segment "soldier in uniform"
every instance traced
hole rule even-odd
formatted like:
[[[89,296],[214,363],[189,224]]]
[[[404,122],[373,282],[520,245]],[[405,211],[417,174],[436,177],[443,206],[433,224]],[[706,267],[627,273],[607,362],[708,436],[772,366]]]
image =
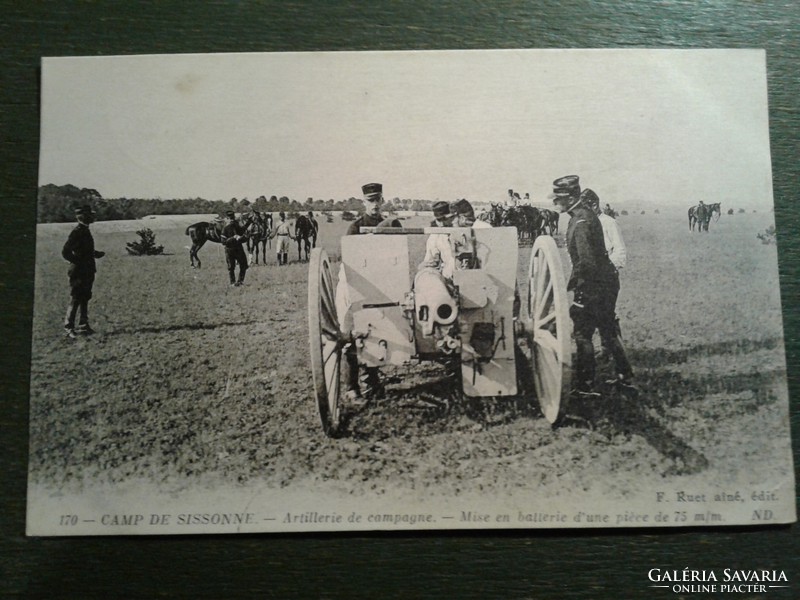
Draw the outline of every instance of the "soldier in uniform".
[[[280,222],[273,231],[270,237],[277,237],[276,248],[276,254],[278,265],[284,265],[288,264],[289,239],[295,239],[287,222],[285,212],[281,211],[279,214]]]
[[[597,216],[602,227],[606,252],[616,271],[617,283],[616,287],[617,293],[612,295],[615,314],[615,336],[620,338],[621,334],[618,317],[615,310],[619,287],[619,272],[626,266],[627,254],[626,247],[617,221],[600,207],[600,201],[598,195],[592,190],[587,188],[581,192],[582,205],[589,207]],[[609,340],[601,338],[602,350],[600,357],[603,362],[610,361],[612,357],[612,348]]]
[[[602,339],[607,340],[616,366],[617,377],[607,383],[615,385],[622,391],[636,394],[631,382],[632,371],[620,339],[616,334],[615,303],[619,288],[619,281],[615,267],[609,259],[606,251],[602,227],[593,210],[582,202],[578,175],[569,175],[553,181],[553,192],[550,196],[561,211],[571,215],[566,235],[568,252],[572,263],[572,269],[567,288],[574,293],[570,313],[574,326],[574,336],[577,348],[575,371],[576,384],[573,393],[577,397],[600,396],[594,390],[596,364],[592,339],[595,330],[599,330]]]
[[[221,231],[221,242],[225,250],[226,263],[229,275],[230,285],[237,287],[243,285],[246,271],[247,271],[247,257],[243,245],[246,241],[247,237],[244,228],[237,222],[233,211],[226,211],[226,222]],[[237,263],[239,267],[238,280],[235,275],[235,270]]]
[[[96,259],[103,257],[106,253],[95,250],[94,241],[89,227],[94,221],[95,214],[89,205],[84,205],[76,210],[77,225],[71,232],[62,249],[62,257],[71,263],[68,272],[71,294],[71,300],[66,313],[64,325],[65,336],[72,339],[76,338],[77,334],[88,335],[94,333],[88,322],[88,303],[92,296],[92,291],[96,270]],[[76,328],[75,321],[78,315],[79,321]]]
[[[346,385],[345,398],[353,404],[383,397],[384,389],[378,368],[364,366],[360,374],[355,345],[351,344],[346,348],[343,375]],[[360,227],[374,227],[382,226],[400,227],[399,221],[385,219],[381,212],[384,201],[381,183],[369,183],[362,186],[364,213],[351,223],[345,235],[360,235]],[[352,317],[350,313],[350,303],[344,263],[340,267],[335,300],[338,314],[341,320],[343,332],[352,331]]]

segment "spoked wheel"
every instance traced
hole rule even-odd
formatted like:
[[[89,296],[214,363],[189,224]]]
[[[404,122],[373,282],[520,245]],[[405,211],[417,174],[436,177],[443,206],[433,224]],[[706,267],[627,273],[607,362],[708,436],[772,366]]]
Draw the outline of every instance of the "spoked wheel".
[[[324,249],[316,248],[311,252],[309,270],[308,307],[309,339],[311,363],[315,394],[320,416],[325,433],[333,437],[338,431],[340,424],[340,413],[341,377],[344,342],[336,312],[335,295],[330,263]]]
[[[528,291],[529,339],[533,341],[531,357],[534,385],[541,409],[546,419],[551,423],[556,423],[563,417],[570,391],[572,370],[571,359],[571,323],[569,315],[569,304],[564,274],[558,248],[553,238],[549,236],[539,236],[533,245],[529,269]]]

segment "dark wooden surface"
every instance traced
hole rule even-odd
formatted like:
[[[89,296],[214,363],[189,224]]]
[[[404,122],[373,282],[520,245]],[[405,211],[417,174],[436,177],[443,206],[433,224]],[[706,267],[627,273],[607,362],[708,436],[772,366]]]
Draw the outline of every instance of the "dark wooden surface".
[[[795,1],[550,2],[492,1],[400,2],[381,0],[370,3],[208,1],[21,2],[1,0],[0,160],[5,232],[0,237],[0,364],[2,399],[0,414],[0,465],[3,474],[0,561],[0,594],[27,597],[245,597],[488,598],[637,598],[675,595],[646,588],[649,568],[684,569],[760,568],[784,570],[793,585],[789,592],[770,592],[769,597],[800,596],[800,558],[797,527],[713,530],[567,533],[547,532],[277,536],[143,538],[25,539],[24,534],[27,408],[34,267],[35,201],[37,183],[39,62],[40,56],[204,52],[572,47],[767,48],[774,187],[794,432],[798,424],[800,313],[797,309],[800,236],[798,145],[800,99],[800,4]]]

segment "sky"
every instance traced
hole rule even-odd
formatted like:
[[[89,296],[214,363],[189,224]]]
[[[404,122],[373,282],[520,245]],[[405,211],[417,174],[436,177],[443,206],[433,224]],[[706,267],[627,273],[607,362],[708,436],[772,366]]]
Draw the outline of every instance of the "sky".
[[[555,178],[572,173],[611,205],[687,206],[700,200],[732,206],[772,207],[772,188],[768,133],[765,53],[759,50],[493,50],[489,51],[436,51],[167,55],[44,58],[42,68],[40,183],[68,184],[97,189],[103,197],[240,199],[276,195],[300,200],[360,197],[362,183],[382,182],[385,197],[455,200],[464,197],[476,202],[503,201],[510,187],[544,206]]]

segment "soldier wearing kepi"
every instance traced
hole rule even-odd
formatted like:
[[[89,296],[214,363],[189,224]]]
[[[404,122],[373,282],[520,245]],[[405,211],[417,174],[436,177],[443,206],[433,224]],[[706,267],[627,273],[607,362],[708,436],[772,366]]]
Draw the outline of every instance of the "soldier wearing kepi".
[[[364,366],[360,375],[356,348],[353,343],[346,348],[343,375],[346,385],[345,398],[353,404],[358,404],[373,399],[381,398],[385,393],[378,368]],[[400,227],[399,221],[384,219],[381,210],[384,202],[381,183],[369,183],[362,186],[364,213],[360,216],[348,227],[346,235],[360,235],[360,227],[374,227],[383,226]],[[345,270],[343,262],[340,267],[335,301],[343,332],[352,331],[352,316],[350,312],[351,304]]]
[[[599,330],[602,338],[608,340],[617,370],[617,377],[611,382],[624,392],[637,393],[631,383],[632,371],[620,340],[616,335],[615,312],[614,305],[619,289],[619,282],[616,271],[606,252],[602,227],[595,213],[581,202],[581,192],[578,175],[569,175],[553,181],[553,192],[550,196],[561,212],[568,212],[571,216],[566,235],[568,252],[572,263],[572,269],[567,288],[574,293],[570,313],[574,326],[574,336],[577,348],[577,358],[575,366],[576,385],[573,394],[579,397],[600,396],[594,390],[595,371],[596,367],[592,338],[595,330]]]
[[[247,257],[243,245],[246,241],[247,237],[244,228],[237,222],[233,211],[226,211],[226,222],[221,232],[221,242],[224,247],[227,267],[229,275],[230,285],[237,287],[243,285],[247,268]],[[237,280],[235,271],[237,263],[239,267],[239,274]]]
[[[71,294],[71,300],[66,313],[64,327],[66,337],[74,339],[77,334],[88,335],[94,333],[88,322],[88,303],[92,296],[92,291],[96,270],[95,259],[104,257],[105,253],[95,250],[94,241],[89,227],[94,221],[95,214],[89,205],[84,205],[76,210],[77,225],[71,232],[62,249],[62,257],[71,263],[68,272]],[[76,317],[80,318],[76,328],[75,322]]]
[[[382,184],[378,183],[369,183],[362,186],[364,213],[351,223],[347,230],[346,235],[360,234],[360,227],[375,227],[381,224],[384,220],[381,210],[384,202],[382,191]]]

